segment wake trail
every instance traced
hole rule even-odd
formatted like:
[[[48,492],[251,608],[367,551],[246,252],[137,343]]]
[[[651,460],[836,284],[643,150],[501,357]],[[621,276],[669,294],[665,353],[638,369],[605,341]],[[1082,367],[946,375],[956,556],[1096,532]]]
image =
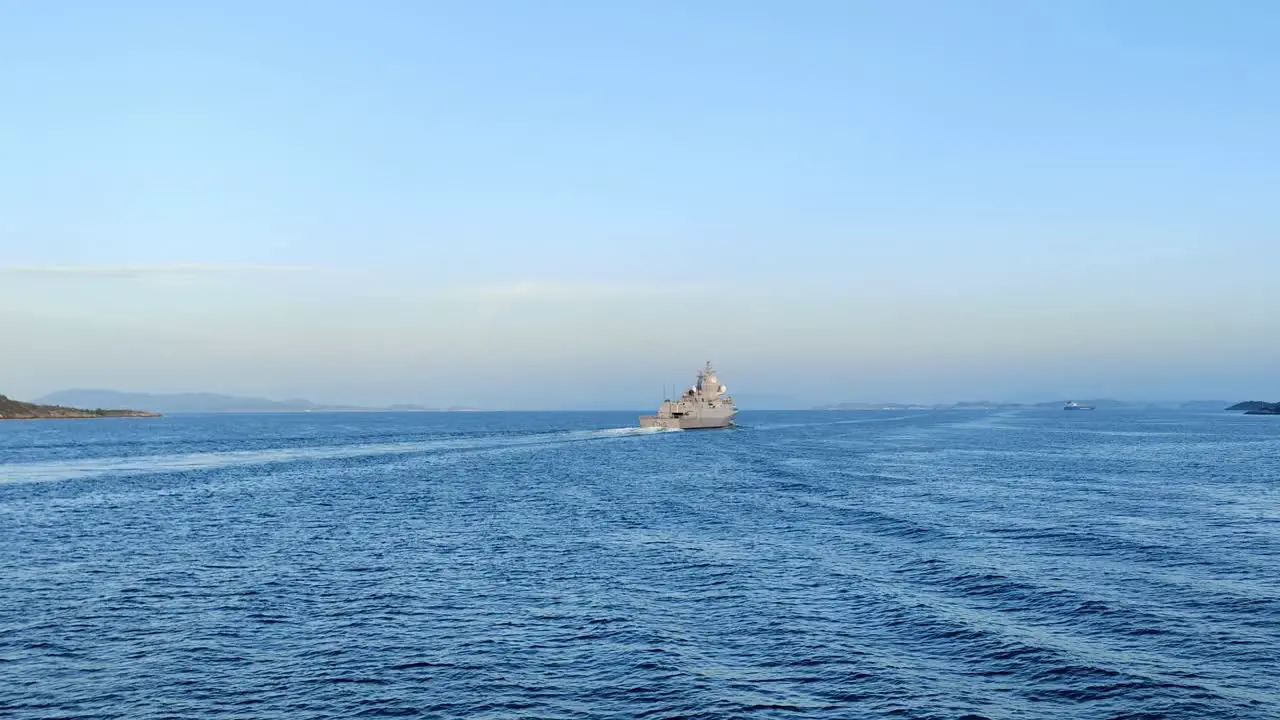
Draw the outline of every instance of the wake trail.
[[[16,484],[59,481],[104,476],[126,476],[183,472],[306,461],[317,461],[366,457],[480,451],[492,449],[552,447],[569,443],[648,436],[680,431],[661,428],[626,427],[589,430],[536,433],[511,437],[456,438],[397,443],[345,444],[311,447],[287,447],[256,450],[229,451],[124,457],[120,456],[39,462],[10,465],[0,469],[0,484]]]

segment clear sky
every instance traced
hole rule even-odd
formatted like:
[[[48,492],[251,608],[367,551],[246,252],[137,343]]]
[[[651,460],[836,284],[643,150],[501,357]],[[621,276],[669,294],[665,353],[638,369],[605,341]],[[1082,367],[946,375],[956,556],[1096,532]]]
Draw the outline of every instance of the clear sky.
[[[245,393],[336,402],[463,404],[508,408],[654,405],[664,383],[685,382],[711,358],[739,398],[769,404],[854,400],[932,401],[1109,395],[1130,398],[1280,398],[1280,13],[1272,1],[832,2],[413,2],[0,2],[0,392],[25,398],[68,387]]]

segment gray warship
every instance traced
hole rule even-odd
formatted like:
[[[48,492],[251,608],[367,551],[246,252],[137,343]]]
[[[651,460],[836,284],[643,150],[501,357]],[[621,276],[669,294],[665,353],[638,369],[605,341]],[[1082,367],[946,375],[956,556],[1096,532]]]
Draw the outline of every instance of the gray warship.
[[[706,429],[725,428],[733,425],[733,418],[737,410],[725,386],[721,384],[709,360],[705,367],[698,375],[696,384],[684,392],[677,400],[664,399],[656,414],[641,416],[639,420],[641,428],[690,429]]]

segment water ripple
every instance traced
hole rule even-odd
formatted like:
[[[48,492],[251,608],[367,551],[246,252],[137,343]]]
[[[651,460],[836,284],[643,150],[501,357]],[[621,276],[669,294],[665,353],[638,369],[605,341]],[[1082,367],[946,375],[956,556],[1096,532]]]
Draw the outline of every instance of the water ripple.
[[[1272,718],[1280,712],[1280,476],[1275,426],[1206,413],[748,413],[732,432],[652,434],[627,427],[635,418],[612,414],[218,416],[0,426],[0,716],[161,718],[538,717],[573,718]]]

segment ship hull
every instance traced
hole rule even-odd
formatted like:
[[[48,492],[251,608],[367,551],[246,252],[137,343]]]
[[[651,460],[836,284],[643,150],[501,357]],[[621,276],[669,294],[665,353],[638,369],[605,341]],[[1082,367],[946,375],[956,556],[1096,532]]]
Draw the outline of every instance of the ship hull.
[[[733,420],[732,416],[720,417],[664,417],[652,415],[639,417],[640,428],[654,428],[688,430],[701,429],[721,429],[730,427]]]

